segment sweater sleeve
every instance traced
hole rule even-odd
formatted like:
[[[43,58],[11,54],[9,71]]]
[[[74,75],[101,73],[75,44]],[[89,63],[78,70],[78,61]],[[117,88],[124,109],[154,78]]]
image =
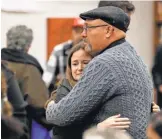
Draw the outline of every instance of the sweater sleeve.
[[[53,103],[47,106],[46,113],[46,118],[49,122],[59,126],[66,126],[72,124],[76,121],[78,121],[83,120],[83,119],[88,113],[92,111],[100,104],[101,104],[102,100],[105,96],[106,93],[109,88],[108,86],[109,80],[110,82],[113,77],[114,76],[109,76],[110,70],[109,72],[109,67],[105,66],[106,64],[99,61],[91,61],[87,66],[84,72],[82,77],[79,81],[74,87],[69,94],[57,103]]]

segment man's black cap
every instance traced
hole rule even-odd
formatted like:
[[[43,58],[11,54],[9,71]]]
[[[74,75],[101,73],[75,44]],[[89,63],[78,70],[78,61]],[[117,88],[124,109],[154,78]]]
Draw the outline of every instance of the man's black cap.
[[[112,25],[121,30],[125,32],[127,31],[130,21],[130,19],[128,15],[121,9],[117,7],[111,6],[104,6],[106,7],[101,7],[85,12],[80,14],[80,17],[84,20],[89,19],[91,20],[100,19],[106,22],[111,25]]]

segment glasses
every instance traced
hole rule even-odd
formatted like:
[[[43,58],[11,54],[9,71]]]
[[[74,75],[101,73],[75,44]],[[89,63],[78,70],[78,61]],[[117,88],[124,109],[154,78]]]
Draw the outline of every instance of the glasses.
[[[88,25],[83,26],[83,32],[84,30],[87,34],[87,30],[90,28],[97,28],[98,27],[109,26],[106,24],[102,25],[98,25],[94,26],[86,26]]]

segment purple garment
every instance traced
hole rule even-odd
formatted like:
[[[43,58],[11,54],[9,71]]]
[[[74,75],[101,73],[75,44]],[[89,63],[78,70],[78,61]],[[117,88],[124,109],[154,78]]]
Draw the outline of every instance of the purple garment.
[[[31,139],[51,139],[49,131],[45,128],[35,121],[33,119],[32,124]]]

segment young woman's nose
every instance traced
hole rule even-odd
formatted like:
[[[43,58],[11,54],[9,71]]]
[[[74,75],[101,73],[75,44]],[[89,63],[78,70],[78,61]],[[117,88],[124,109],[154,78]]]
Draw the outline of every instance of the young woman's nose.
[[[78,66],[78,70],[82,71],[83,69],[83,64],[79,64]]]

